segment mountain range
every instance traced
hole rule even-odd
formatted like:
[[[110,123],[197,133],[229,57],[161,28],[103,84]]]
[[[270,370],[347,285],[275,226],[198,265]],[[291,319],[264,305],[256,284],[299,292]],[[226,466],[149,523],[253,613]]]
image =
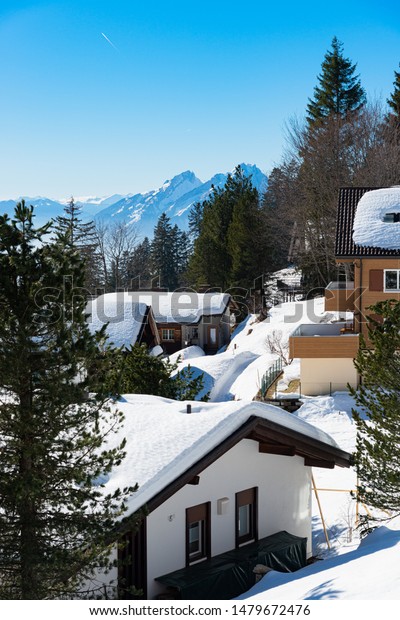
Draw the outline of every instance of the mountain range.
[[[171,220],[172,225],[176,224],[183,230],[187,230],[189,212],[194,203],[204,201],[209,195],[213,186],[219,188],[224,187],[229,173],[218,173],[204,183],[191,171],[185,171],[166,181],[157,189],[142,193],[124,195],[116,194],[101,198],[93,196],[85,197],[75,197],[75,202],[81,206],[84,219],[93,219],[106,224],[113,221],[123,221],[134,224],[138,227],[138,232],[141,237],[147,236],[151,237],[155,226],[160,215],[165,212]],[[21,197],[15,200],[6,200],[0,201],[0,213],[12,214],[15,204],[23,198],[26,203],[35,206],[36,225],[41,225],[62,213],[68,199],[57,201],[44,197]],[[253,185],[261,192],[265,191],[267,184],[267,177],[257,166],[249,164],[240,164],[247,177],[251,174]]]

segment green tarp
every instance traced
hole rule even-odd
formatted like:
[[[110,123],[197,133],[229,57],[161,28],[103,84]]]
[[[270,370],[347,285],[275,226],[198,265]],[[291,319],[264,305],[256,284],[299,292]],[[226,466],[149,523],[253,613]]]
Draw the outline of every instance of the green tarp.
[[[282,572],[292,572],[306,566],[306,552],[307,538],[303,538],[292,535],[285,531],[281,531],[258,541],[214,557],[198,564],[161,576],[156,579],[164,585],[175,589],[179,592],[180,598],[186,600],[202,599],[219,600],[229,600],[241,594],[254,585],[255,577],[253,570],[256,564],[264,564],[275,570]]]

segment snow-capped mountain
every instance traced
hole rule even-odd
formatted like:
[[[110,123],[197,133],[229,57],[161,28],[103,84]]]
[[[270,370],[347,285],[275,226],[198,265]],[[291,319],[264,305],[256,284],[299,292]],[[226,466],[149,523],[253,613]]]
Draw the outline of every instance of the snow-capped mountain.
[[[149,234],[148,227],[151,226],[151,233],[158,218],[163,212],[169,212],[171,208],[183,196],[192,192],[196,188],[203,184],[192,171],[186,171],[174,177],[173,179],[165,181],[161,187],[143,194],[138,194],[127,196],[118,201],[107,208],[99,211],[95,218],[106,222],[110,217],[114,220],[123,220],[134,223],[140,222],[140,232],[145,235]]]
[[[187,229],[189,212],[194,203],[204,201],[208,196],[213,186],[219,188],[224,186],[229,173],[219,173],[203,183],[193,172],[188,170],[177,175],[170,180],[165,181],[162,186],[157,189],[144,193],[130,194],[126,195],[116,194],[107,197],[87,196],[75,197],[75,202],[81,206],[84,219],[94,219],[106,223],[114,221],[122,221],[137,225],[140,236],[152,236],[154,228],[160,215],[165,212],[171,220],[172,224],[176,224],[183,229]],[[65,206],[71,198],[61,199],[57,201],[42,197],[29,198],[25,196],[25,203],[35,206],[36,225],[41,225],[62,213]],[[251,175],[253,184],[261,192],[265,190],[267,183],[267,177],[257,166],[248,164],[240,164],[246,175]],[[0,213],[7,213],[12,216],[15,204],[20,201],[21,197],[15,200],[8,200],[0,201]]]
[[[36,226],[40,226],[52,219],[62,214],[65,205],[60,202],[44,197],[39,196],[33,197],[21,196],[16,199],[13,199],[0,201],[0,213],[2,214],[6,213],[11,217],[14,215],[14,206],[24,198],[26,205],[31,205],[34,207],[35,223]]]
[[[183,229],[187,229],[189,212],[194,203],[204,201],[209,195],[212,187],[224,187],[229,173],[218,173],[206,182],[202,182],[192,171],[186,171],[166,181],[161,187],[144,194],[137,194],[125,197],[106,209],[99,211],[94,218],[105,222],[109,219],[130,222],[137,224],[141,236],[152,236],[153,230],[159,216],[165,212],[171,220],[171,224],[176,224]],[[246,175],[251,175],[253,183],[261,193],[265,190],[267,183],[267,176],[255,165],[240,164]]]

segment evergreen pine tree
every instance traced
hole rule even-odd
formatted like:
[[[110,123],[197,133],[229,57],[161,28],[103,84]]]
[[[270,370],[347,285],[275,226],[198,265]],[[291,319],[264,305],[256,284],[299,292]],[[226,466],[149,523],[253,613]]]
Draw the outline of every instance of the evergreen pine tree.
[[[189,236],[193,244],[200,234],[203,215],[204,203],[198,202],[191,207],[188,218],[189,228]]]
[[[348,113],[358,110],[366,101],[365,92],[361,85],[358,75],[355,75],[356,64],[352,64],[351,61],[343,56],[343,46],[335,36],[332,41],[332,50],[327,52],[324,60],[322,64],[322,72],[318,77],[319,85],[314,88],[314,99],[310,99],[307,108],[308,115],[307,119],[310,125],[320,121],[333,114],[340,116],[344,116]]]
[[[129,287],[133,290],[137,288],[149,288],[151,285],[151,244],[147,236],[143,241],[137,245],[137,246],[133,251],[128,263],[128,273]]]
[[[77,204],[72,196],[64,209],[64,214],[56,217],[54,231],[59,238],[63,235],[66,245],[78,251],[81,257],[84,261],[85,275],[85,287],[92,292],[101,285],[100,266],[100,259],[97,251],[98,247],[98,243],[95,225],[93,221],[85,222],[82,219],[81,207]]]
[[[91,336],[85,318],[85,299],[78,291],[84,286],[81,256],[61,237],[56,241],[44,244],[43,235],[50,232],[49,225],[40,229],[34,228],[32,207],[28,208],[23,201],[18,204],[12,222],[7,215],[0,217],[0,535],[0,598],[27,599],[57,598],[72,591],[93,566],[106,562],[110,534],[125,509],[124,499],[128,489],[106,496],[98,479],[108,473],[123,456],[124,443],[113,449],[103,449],[103,440],[119,427],[122,417],[105,404],[105,394],[89,394],[87,370],[96,358],[100,336]]]
[[[175,225],[172,230],[173,240],[173,245],[176,263],[176,268],[178,280],[178,286],[182,286],[187,284],[186,279],[186,273],[188,268],[188,264],[191,251],[191,246],[190,237],[188,233],[179,229],[178,225]]]
[[[372,313],[369,326],[369,340],[372,348],[366,348],[363,341],[355,362],[362,379],[362,383],[357,390],[350,389],[358,408],[352,412],[357,426],[357,437],[355,459],[359,481],[358,490],[358,499],[367,505],[386,511],[400,513],[400,448],[399,444],[400,428],[400,358],[398,354],[400,347],[400,303],[392,300],[380,302],[369,309]]]
[[[194,370],[189,366],[183,370],[177,371],[177,364],[172,364],[165,360],[149,354],[145,345],[136,344],[127,351],[118,351],[112,350],[108,351],[103,368],[106,370],[102,379],[107,388],[116,389],[121,393],[150,394],[178,400],[194,400],[204,387],[204,373],[195,376]],[[207,394],[202,400],[208,400]]]
[[[194,238],[193,251],[189,261],[188,272],[190,281],[196,286],[207,284],[213,287],[221,286],[221,280],[225,282],[225,275],[219,267],[221,239],[219,238],[221,225],[220,220],[219,206],[221,194],[221,190],[217,188],[213,187],[209,198],[202,203],[202,209],[193,214],[192,229],[198,236]]]
[[[332,279],[336,278],[337,266],[334,255],[334,234],[336,222],[337,198],[338,189],[343,186],[352,184],[354,176],[361,163],[359,159],[365,157],[365,150],[357,150],[354,143],[354,136],[359,126],[359,137],[363,132],[365,93],[360,83],[359,76],[355,74],[356,65],[343,55],[343,46],[335,37],[332,42],[332,49],[326,53],[314,92],[314,98],[309,100],[307,108],[307,122],[304,127],[293,124],[290,138],[295,149],[292,157],[298,164],[298,172],[294,184],[293,217],[299,239],[299,266],[303,273],[303,282],[309,289],[324,287]]]
[[[159,218],[154,230],[153,240],[151,246],[151,256],[152,270],[153,274],[159,277],[161,286],[173,290],[177,288],[178,284],[177,276],[175,266],[175,258],[173,254],[172,241],[172,228],[169,218],[164,212]]]
[[[187,234],[179,229],[177,225],[172,226],[169,218],[164,212],[159,218],[156,226],[154,230],[154,236],[151,245],[151,264],[153,277],[159,276],[160,285],[172,291],[179,287],[182,283],[183,275],[186,272],[190,247],[189,239]]]
[[[192,217],[193,227],[199,233],[194,243],[194,250],[189,262],[189,276],[196,286],[206,283],[224,290],[232,286],[241,286],[250,287],[256,278],[263,272],[265,263],[262,249],[264,226],[264,222],[260,208],[258,192],[253,186],[251,180],[238,165],[234,173],[229,174],[224,188],[213,188],[211,195],[203,204],[201,210],[197,207]]]
[[[393,83],[394,88],[387,102],[390,108],[389,118],[394,119],[397,125],[400,125],[400,72],[395,70],[395,79]]]
[[[232,263],[229,286],[234,287],[251,288],[258,276],[265,275],[267,268],[267,249],[266,242],[267,238],[266,221],[261,208],[258,191],[250,183],[235,204],[230,225],[228,230],[227,241]]]

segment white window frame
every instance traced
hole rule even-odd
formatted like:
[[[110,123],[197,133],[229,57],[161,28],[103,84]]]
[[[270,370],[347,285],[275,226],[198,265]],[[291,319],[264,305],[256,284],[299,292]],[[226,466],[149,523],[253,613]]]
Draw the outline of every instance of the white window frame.
[[[400,269],[384,269],[384,292],[391,293],[396,292],[400,292]],[[397,274],[397,288],[387,288],[386,285],[386,273],[389,272],[396,272]]]
[[[195,561],[205,556],[205,539],[204,534],[206,525],[205,520],[201,520],[190,523],[188,527],[189,545],[188,555],[191,562]],[[198,536],[195,540],[191,540],[191,536],[194,526],[197,528]],[[197,542],[197,547],[194,551],[190,551],[190,543]]]
[[[186,566],[199,563],[208,559],[211,555],[211,502],[205,502],[205,503],[190,507],[186,509],[186,526],[185,530],[186,542]],[[191,540],[192,530],[193,526],[197,528],[198,537]],[[190,548],[191,543],[197,544],[197,548],[191,551]]]
[[[162,328],[162,340],[165,341],[175,341],[175,333],[174,329]],[[171,336],[172,333],[172,338]]]

